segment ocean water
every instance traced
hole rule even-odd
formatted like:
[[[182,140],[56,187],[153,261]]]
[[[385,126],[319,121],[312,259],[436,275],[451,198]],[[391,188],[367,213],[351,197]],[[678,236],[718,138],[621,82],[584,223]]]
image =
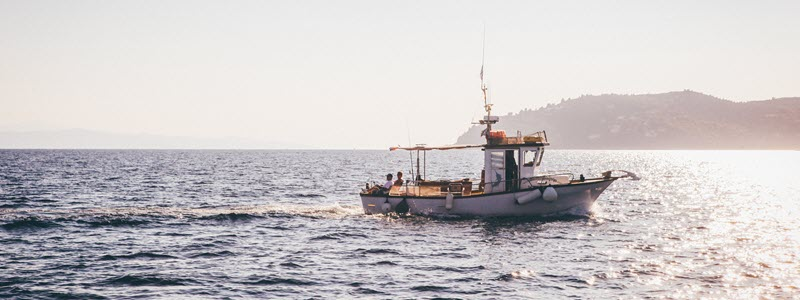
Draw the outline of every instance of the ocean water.
[[[592,176],[609,169],[625,169],[638,173],[641,181],[618,180],[602,195],[589,215],[546,218],[441,219],[424,217],[363,216],[357,193],[366,181],[380,181],[385,173],[410,170],[409,153],[381,151],[213,151],[1,150],[0,155],[0,298],[380,298],[478,298],[513,299],[536,298],[786,298],[800,295],[800,151],[547,151],[544,166],[553,170],[567,170]],[[482,161],[480,150],[429,152],[427,178],[478,177]]]

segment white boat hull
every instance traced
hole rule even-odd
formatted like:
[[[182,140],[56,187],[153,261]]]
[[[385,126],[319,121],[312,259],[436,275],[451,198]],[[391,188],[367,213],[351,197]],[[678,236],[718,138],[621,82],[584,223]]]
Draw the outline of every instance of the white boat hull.
[[[513,216],[548,216],[575,213],[586,213],[590,211],[593,204],[599,196],[616,178],[607,179],[591,182],[551,186],[557,191],[557,199],[548,202],[542,197],[538,197],[524,204],[518,204],[517,199],[522,199],[527,194],[537,189],[528,189],[515,192],[508,192],[467,196],[455,196],[452,201],[448,210],[446,197],[428,197],[371,195],[361,194],[362,205],[366,214],[380,214],[390,212],[394,212],[402,201],[406,201],[408,208],[408,213],[416,215],[496,217]],[[386,206],[387,201],[391,207]]]

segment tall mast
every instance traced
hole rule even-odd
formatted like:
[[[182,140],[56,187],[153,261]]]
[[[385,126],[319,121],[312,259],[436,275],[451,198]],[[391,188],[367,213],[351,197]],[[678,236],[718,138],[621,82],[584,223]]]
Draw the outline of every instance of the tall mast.
[[[486,137],[487,144],[489,142],[489,133],[491,130],[492,124],[499,122],[497,117],[492,118],[491,113],[492,104],[488,103],[487,96],[488,87],[484,79],[485,55],[485,39],[486,35],[485,24],[484,25],[483,39],[482,50],[482,62],[480,74],[481,84],[481,88],[483,95],[484,104],[484,108],[487,114],[483,119],[479,121],[479,124],[486,125],[486,129],[481,134]]]
[[[480,76],[481,82],[481,88],[483,95],[484,105],[486,112],[487,110],[487,115],[490,115],[491,107],[490,103],[489,105],[488,103],[487,96],[487,92],[488,88],[484,80],[485,57],[485,25],[484,27],[482,47],[482,60]]]

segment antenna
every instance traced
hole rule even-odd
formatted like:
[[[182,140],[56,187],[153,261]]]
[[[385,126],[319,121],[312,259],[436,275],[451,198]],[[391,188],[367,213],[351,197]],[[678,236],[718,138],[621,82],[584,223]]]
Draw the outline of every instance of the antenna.
[[[489,133],[491,130],[491,126],[499,121],[500,118],[491,116],[491,112],[492,104],[488,103],[487,96],[488,87],[484,79],[485,55],[486,26],[484,22],[483,40],[482,49],[482,62],[480,74],[481,84],[481,89],[483,96],[484,104],[484,108],[487,114],[483,119],[479,121],[479,124],[486,125],[487,128],[481,133],[482,136],[486,136],[487,143],[489,143]]]
[[[410,127],[408,120],[408,117],[406,117],[407,132],[408,140],[408,144],[410,148],[412,146],[411,142]],[[413,158],[413,154],[412,151],[409,151],[411,167],[410,169],[411,173],[411,177],[412,179],[416,178],[414,176]]]
[[[481,83],[481,88],[483,95],[484,105],[487,110],[487,114],[489,112],[490,108],[487,101],[487,93],[486,95],[487,89],[488,89],[484,80],[485,57],[485,47],[486,33],[485,24],[484,22],[483,30],[482,53],[482,58],[480,75]]]
[[[406,115],[405,122],[406,120],[407,131],[408,143],[409,147],[412,146],[411,141],[410,126],[409,121],[407,116]]]

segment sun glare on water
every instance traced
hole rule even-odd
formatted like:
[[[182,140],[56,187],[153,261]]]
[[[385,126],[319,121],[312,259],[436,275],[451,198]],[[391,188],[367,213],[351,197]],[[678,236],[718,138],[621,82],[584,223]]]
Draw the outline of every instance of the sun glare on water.
[[[648,178],[652,181],[662,180],[679,181],[671,186],[671,195],[660,196],[677,206],[672,219],[665,222],[669,228],[662,229],[662,236],[675,237],[664,241],[662,255],[677,255],[672,258],[661,257],[655,261],[670,262],[660,266],[669,276],[649,283],[657,286],[661,280],[689,276],[694,277],[698,276],[726,287],[737,287],[726,291],[717,291],[720,296],[751,297],[761,295],[766,291],[776,289],[797,289],[797,284],[793,280],[798,277],[797,250],[800,246],[800,187],[797,183],[797,173],[800,169],[800,152],[792,151],[675,151],[666,156],[681,157],[680,161],[686,164],[680,175],[662,179]],[[682,297],[698,296],[692,290],[701,290],[701,286],[695,286],[681,291],[677,296]],[[678,258],[679,253],[696,253],[695,257]],[[683,198],[669,201],[671,196]]]

